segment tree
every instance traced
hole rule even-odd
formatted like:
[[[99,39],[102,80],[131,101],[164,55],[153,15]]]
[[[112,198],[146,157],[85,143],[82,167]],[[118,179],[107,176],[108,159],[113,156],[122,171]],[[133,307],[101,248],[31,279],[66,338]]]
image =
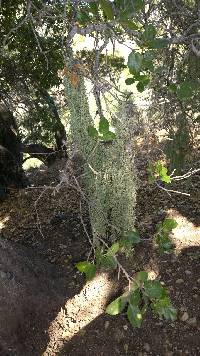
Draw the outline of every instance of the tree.
[[[37,33],[37,29],[42,28],[43,24],[38,24],[41,7],[39,0],[29,4],[25,1],[3,1],[1,4],[1,37],[3,40],[1,51],[1,58],[0,62],[1,74],[0,88],[1,100],[5,102],[9,105],[10,110],[16,110],[20,105],[20,110],[25,113],[22,117],[18,115],[18,122],[19,130],[23,137],[22,128],[26,129],[26,135],[24,144],[25,150],[41,159],[37,152],[44,153],[43,149],[49,150],[43,145],[51,143],[52,147],[57,151],[66,150],[66,135],[65,128],[61,120],[55,101],[48,91],[51,87],[59,85],[60,80],[56,73],[62,67],[62,60],[61,51],[58,46],[60,38],[56,39],[57,33],[55,27],[51,37],[41,33]],[[32,145],[27,148],[27,143]],[[47,59],[46,52],[49,54]],[[20,26],[17,24],[19,20]]]

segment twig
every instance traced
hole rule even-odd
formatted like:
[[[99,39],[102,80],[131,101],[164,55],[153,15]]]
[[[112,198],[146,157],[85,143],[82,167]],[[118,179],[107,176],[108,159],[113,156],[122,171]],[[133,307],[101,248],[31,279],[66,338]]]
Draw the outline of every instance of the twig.
[[[181,176],[173,176],[173,173],[176,171],[174,170],[170,176],[171,178],[171,180],[179,181],[180,180],[186,179],[200,171],[200,168],[192,170],[191,169],[186,173]]]
[[[164,190],[166,192],[168,192],[166,193],[170,196],[172,195],[169,193],[174,193],[183,195],[190,196],[190,194],[188,193],[183,192],[175,190],[165,188],[160,185],[156,182],[157,183],[155,183],[158,188]]]

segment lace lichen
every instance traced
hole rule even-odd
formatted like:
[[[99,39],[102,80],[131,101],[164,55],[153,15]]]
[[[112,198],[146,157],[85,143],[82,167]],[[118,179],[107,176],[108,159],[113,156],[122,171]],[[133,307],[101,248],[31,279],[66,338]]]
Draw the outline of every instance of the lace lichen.
[[[111,142],[96,141],[88,135],[88,125],[94,125],[90,112],[83,78],[79,72],[77,85],[74,86],[69,76],[65,77],[64,83],[68,106],[70,111],[70,122],[72,139],[78,149],[82,153],[85,162],[84,171],[84,181],[88,195],[89,204],[90,218],[94,240],[94,244],[98,243],[99,238],[110,238],[112,241],[122,237],[125,232],[134,228],[134,209],[136,201],[136,182],[135,171],[126,151],[123,136],[120,136],[120,127],[117,127],[117,138]]]

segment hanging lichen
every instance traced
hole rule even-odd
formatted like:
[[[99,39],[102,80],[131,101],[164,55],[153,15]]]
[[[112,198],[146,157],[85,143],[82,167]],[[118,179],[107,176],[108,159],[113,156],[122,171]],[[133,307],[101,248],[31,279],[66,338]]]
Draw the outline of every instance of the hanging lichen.
[[[94,124],[89,111],[89,107],[83,77],[79,71],[75,86],[71,75],[66,75],[64,83],[68,106],[70,111],[70,122],[72,138],[78,149],[83,155],[85,162],[84,172],[85,184],[88,195],[91,225],[93,231],[94,243],[98,243],[98,238],[108,238],[115,240],[122,237],[126,231],[133,229],[134,225],[134,210],[136,199],[136,180],[133,167],[125,149],[125,145],[120,132],[120,127],[117,128],[117,138],[111,142],[104,142],[96,140],[90,137],[88,133],[88,127]]]

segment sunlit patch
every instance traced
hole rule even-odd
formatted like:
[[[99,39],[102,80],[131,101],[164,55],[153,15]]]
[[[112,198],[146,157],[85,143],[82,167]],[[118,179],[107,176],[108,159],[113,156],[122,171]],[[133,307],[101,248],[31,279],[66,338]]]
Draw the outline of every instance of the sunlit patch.
[[[181,249],[190,246],[199,246],[200,244],[200,227],[197,227],[190,221],[176,210],[174,209],[170,209],[167,211],[168,217],[175,219],[178,224],[177,229],[176,227],[173,231],[173,241],[175,244],[176,248]]]
[[[0,233],[1,231],[2,230],[6,227],[7,223],[9,220],[9,216],[7,216],[1,219],[0,220]]]
[[[158,267],[156,265],[154,270],[148,270],[148,267],[146,271],[148,272],[148,279],[153,280],[154,280],[158,277],[159,273]]]
[[[113,282],[109,280],[108,275],[105,273],[97,276],[92,280],[86,283],[86,284],[79,294],[75,295],[72,299],[68,300],[57,316],[51,324],[48,331],[50,340],[48,344],[47,348],[43,355],[43,356],[48,355],[53,351],[56,354],[63,348],[64,344],[68,341],[77,333],[83,328],[104,312],[108,299],[113,289]]]
[[[43,166],[43,162],[40,160],[36,158],[31,158],[27,160],[26,160],[23,165],[23,169],[26,170],[28,170],[32,168],[39,168],[42,164]],[[26,157],[29,157],[29,155],[24,155],[26,159]]]

